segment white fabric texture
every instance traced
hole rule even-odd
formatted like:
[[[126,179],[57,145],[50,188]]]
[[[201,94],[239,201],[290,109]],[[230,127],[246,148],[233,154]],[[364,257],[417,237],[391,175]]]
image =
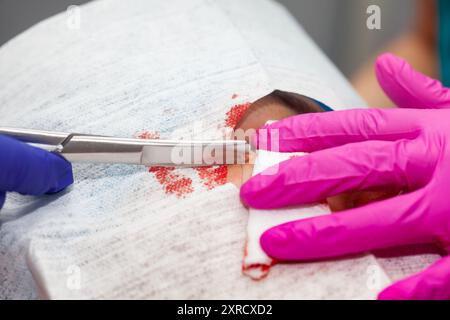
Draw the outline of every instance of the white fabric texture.
[[[0,125],[129,137],[142,130],[159,133],[160,138],[220,138],[227,112],[234,105],[253,101],[275,89],[298,92],[320,100],[338,110],[364,105],[344,79],[284,9],[272,1],[212,0],[100,0],[81,6],[80,29],[67,28],[65,12],[36,25],[0,48]],[[308,281],[312,273],[321,272],[315,264],[279,266],[271,272],[270,280],[256,283],[241,275],[242,251],[244,247],[247,212],[240,203],[237,189],[229,184],[208,189],[194,169],[178,169],[165,174],[175,178],[192,180],[188,194],[180,196],[160,183],[167,177],[138,166],[76,164],[74,168],[75,184],[61,194],[37,198],[10,194],[0,214],[0,298],[293,298],[374,298],[377,289],[367,285],[369,265],[364,256],[349,260],[324,262],[321,267],[336,271],[327,273],[319,284]]]

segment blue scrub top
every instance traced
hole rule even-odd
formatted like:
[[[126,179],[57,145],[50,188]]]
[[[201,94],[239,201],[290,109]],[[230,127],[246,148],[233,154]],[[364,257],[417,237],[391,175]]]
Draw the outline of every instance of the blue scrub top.
[[[438,0],[439,22],[439,51],[440,69],[441,79],[443,83],[446,87],[450,87],[450,0]]]

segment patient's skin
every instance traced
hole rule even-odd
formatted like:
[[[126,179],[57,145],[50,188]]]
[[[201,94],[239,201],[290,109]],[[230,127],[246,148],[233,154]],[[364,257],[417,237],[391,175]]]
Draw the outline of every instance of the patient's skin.
[[[269,120],[277,120],[289,117],[298,114],[298,113],[286,104],[279,96],[280,91],[274,91],[274,92],[254,102],[241,119],[234,129],[241,129],[245,131],[251,129],[256,129],[261,127]],[[228,170],[227,181],[232,183],[239,187],[252,176],[253,164],[246,164],[244,165],[232,165],[228,166]]]
[[[245,130],[261,128],[268,120],[278,120],[299,114],[317,112],[324,112],[315,102],[304,96],[297,94],[277,90],[253,103],[243,116],[235,128]],[[363,205],[378,200],[392,196],[394,192],[380,191],[364,191],[338,195],[327,199],[328,203],[333,211],[338,211]],[[239,188],[246,181],[251,177],[253,169],[253,164],[247,164],[243,165],[228,165],[227,182],[231,182]]]

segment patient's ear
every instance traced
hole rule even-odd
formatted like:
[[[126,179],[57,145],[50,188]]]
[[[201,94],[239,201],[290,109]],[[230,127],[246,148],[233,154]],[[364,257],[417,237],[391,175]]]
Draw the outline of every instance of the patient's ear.
[[[240,129],[241,133],[251,129],[257,129],[263,126],[270,120],[280,120],[292,116],[305,113],[322,112],[322,108],[313,100],[298,94],[277,90],[253,102],[241,118],[234,129],[236,130]],[[228,166],[227,181],[232,183],[239,187],[252,176],[253,165],[249,165],[232,165]],[[235,135],[234,138],[241,139],[242,137]]]
[[[381,191],[361,191],[349,192],[334,196],[327,199],[328,204],[333,212],[341,211],[363,206],[374,202],[384,200],[392,197],[398,195],[398,190],[392,190],[386,189]]]
[[[286,106],[284,102],[272,93],[265,96],[252,103],[251,105],[244,114],[236,125],[235,129],[241,129],[245,131],[251,129],[257,129],[265,125],[268,120],[277,120],[292,116],[296,114],[292,109]]]
[[[299,114],[324,112],[321,106],[313,100],[305,96],[299,94],[276,90],[256,101],[249,107],[240,120],[235,128],[244,130],[261,128],[268,120],[278,120]],[[381,200],[389,197],[395,195],[395,192],[385,190],[376,192],[372,191],[346,193],[328,198],[327,201],[332,211],[340,211],[364,205],[372,202]],[[229,165],[228,170],[227,180],[239,187],[252,176],[253,165]]]

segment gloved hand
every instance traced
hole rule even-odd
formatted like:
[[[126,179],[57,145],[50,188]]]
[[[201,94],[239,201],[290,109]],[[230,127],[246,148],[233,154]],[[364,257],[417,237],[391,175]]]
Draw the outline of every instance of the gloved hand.
[[[450,91],[439,83],[415,71],[404,61],[386,53],[377,60],[376,71],[379,82],[387,94],[400,107],[409,109],[360,109],[301,115],[282,120],[265,127],[279,130],[281,152],[305,151],[312,153],[304,157],[293,158],[280,164],[277,174],[258,174],[242,186],[240,194],[243,203],[251,207],[265,209],[315,202],[348,191],[387,188],[405,191],[401,195],[338,213],[287,223],[268,230],[260,237],[261,245],[268,255],[278,260],[303,260],[334,257],[347,254],[400,245],[424,243],[436,243],[449,253],[450,246]],[[427,269],[392,285],[379,294],[379,299],[450,299],[450,255],[441,259]]]
[[[60,156],[28,145],[5,136],[0,136],[0,208],[3,206],[6,192],[13,191],[28,195],[42,195],[48,193],[55,193],[62,190],[73,182],[72,169],[71,164]]]

